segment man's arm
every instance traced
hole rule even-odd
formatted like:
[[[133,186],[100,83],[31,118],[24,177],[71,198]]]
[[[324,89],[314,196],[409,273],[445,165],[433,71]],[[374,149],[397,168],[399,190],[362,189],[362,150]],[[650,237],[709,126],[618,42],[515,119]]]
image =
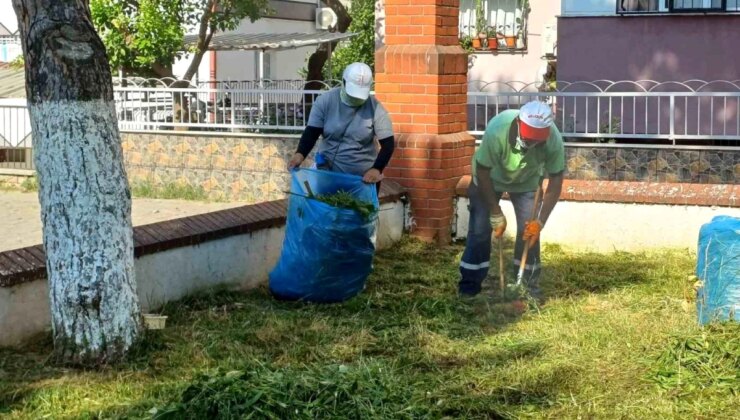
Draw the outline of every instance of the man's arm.
[[[501,215],[502,211],[499,204],[499,200],[495,194],[494,185],[490,175],[490,171],[491,169],[482,165],[478,162],[476,166],[476,177],[478,184],[479,190],[485,201],[488,205],[493,215]]]
[[[546,192],[543,201],[541,212],[539,219],[544,226],[558,201],[561,195],[564,173],[562,172],[555,175],[550,175]]]

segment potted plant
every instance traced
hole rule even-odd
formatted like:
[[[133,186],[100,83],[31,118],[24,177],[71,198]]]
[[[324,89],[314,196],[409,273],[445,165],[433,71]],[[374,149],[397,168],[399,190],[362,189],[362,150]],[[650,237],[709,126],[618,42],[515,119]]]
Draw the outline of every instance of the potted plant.
[[[516,19],[517,31],[516,36],[515,47],[518,49],[523,49],[524,47],[524,24],[523,19],[518,17]]]
[[[515,19],[517,29],[516,34],[516,38],[515,47],[518,49],[525,49],[525,36],[526,18],[531,10],[530,7],[529,0],[521,0],[521,4],[520,8],[521,12],[521,15]]]
[[[482,0],[476,0],[476,38],[473,39],[473,47],[477,49],[482,49],[484,43],[487,37],[486,29],[486,24],[482,2]]]
[[[505,25],[507,30],[505,34],[505,41],[507,48],[512,49],[516,48],[517,39],[517,35],[513,33],[513,26],[509,24],[508,24],[506,25]]]
[[[488,48],[491,50],[497,50],[498,48],[498,39],[497,34],[494,27],[490,26],[489,26],[487,30],[487,37]]]
[[[472,37],[468,35],[463,35],[459,40],[460,47],[468,53],[472,53],[474,50]]]

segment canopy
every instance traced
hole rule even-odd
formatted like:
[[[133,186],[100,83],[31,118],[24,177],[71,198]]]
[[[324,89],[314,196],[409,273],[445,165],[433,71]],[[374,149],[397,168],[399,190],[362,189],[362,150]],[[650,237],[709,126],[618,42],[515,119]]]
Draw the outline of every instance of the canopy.
[[[323,44],[338,41],[352,37],[355,33],[347,32],[343,33],[335,32],[322,31],[313,33],[286,33],[280,34],[270,33],[215,34],[212,38],[208,49],[212,51],[236,51],[259,50],[283,50]],[[197,45],[198,39],[198,35],[185,35],[184,42],[186,48]]]

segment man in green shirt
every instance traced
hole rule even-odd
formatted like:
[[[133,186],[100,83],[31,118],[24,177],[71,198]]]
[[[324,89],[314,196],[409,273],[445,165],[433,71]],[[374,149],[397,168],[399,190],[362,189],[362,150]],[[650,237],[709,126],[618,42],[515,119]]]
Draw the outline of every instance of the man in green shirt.
[[[464,296],[474,296],[480,292],[482,282],[487,276],[490,264],[491,244],[491,233],[497,238],[503,237],[507,224],[499,203],[503,193],[507,192],[514,207],[517,226],[517,232],[512,272],[517,273],[526,240],[531,244],[525,268],[525,283],[532,297],[542,299],[538,281],[540,273],[540,254],[539,233],[546,223],[560,196],[565,168],[564,147],[561,134],[553,122],[553,115],[549,105],[539,101],[533,101],[522,106],[520,110],[508,110],[500,113],[489,122],[480,145],[473,157],[473,178],[468,190],[470,218],[466,247],[460,265],[461,279],[459,285],[459,293]],[[545,177],[549,178],[547,190],[536,215],[532,214],[536,191]]]

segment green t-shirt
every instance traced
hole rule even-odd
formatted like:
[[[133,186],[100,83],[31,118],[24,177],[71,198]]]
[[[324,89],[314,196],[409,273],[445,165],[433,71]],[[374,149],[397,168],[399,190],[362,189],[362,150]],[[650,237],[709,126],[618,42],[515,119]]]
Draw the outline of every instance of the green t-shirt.
[[[477,186],[476,169],[478,163],[491,169],[491,178],[496,192],[512,192],[517,193],[535,191],[541,178],[563,172],[565,168],[564,146],[561,134],[555,126],[551,127],[549,141],[521,152],[516,145],[512,145],[509,140],[509,131],[512,123],[518,115],[518,110],[508,110],[500,113],[490,121],[486,128],[481,144],[473,156],[473,179]]]

